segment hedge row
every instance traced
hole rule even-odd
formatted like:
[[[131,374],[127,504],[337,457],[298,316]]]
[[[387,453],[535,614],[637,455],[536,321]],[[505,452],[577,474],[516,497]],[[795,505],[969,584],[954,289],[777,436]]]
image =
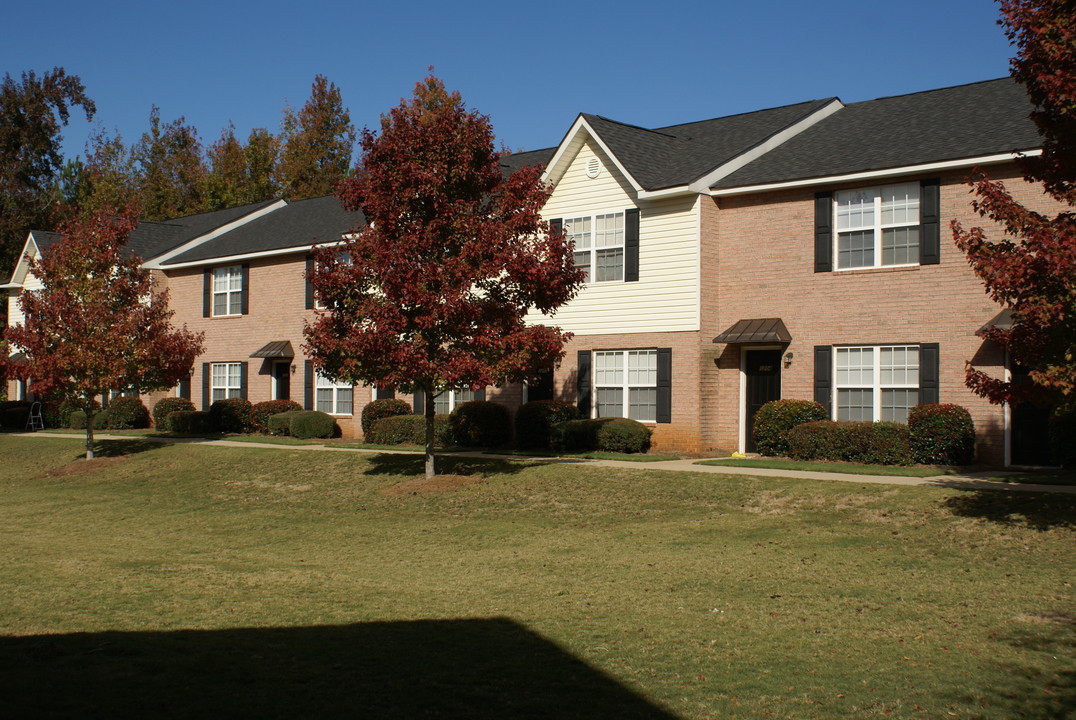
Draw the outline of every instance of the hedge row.
[[[330,438],[339,436],[340,429],[332,415],[319,411],[309,411],[300,409],[287,411],[270,416],[266,422],[266,426],[269,433],[275,435],[285,435],[301,439],[322,438]]]
[[[910,431],[906,425],[890,422],[837,422],[830,419],[805,423],[792,428],[788,434],[789,456],[797,460],[816,460],[845,461],[868,464],[906,465],[911,463]]]

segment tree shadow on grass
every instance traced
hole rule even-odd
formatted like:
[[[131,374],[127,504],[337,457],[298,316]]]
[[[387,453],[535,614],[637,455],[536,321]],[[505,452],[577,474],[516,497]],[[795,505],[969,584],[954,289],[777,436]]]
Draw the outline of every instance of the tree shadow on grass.
[[[439,474],[469,475],[517,474],[531,465],[525,461],[516,461],[494,458],[447,456],[437,455],[436,460],[436,469]],[[384,453],[371,455],[366,458],[371,467],[365,473],[371,475],[391,475],[411,477],[423,474],[425,470],[424,457],[420,455]]]
[[[158,632],[109,632],[0,638],[0,703],[9,717],[216,717],[511,718],[649,718],[674,720],[675,716],[510,619],[490,619],[377,623],[317,627]]]
[[[100,440],[94,442],[94,452],[96,457],[115,457],[132,455],[153,450],[157,450],[163,447],[163,443],[150,441],[140,438],[132,437],[131,439],[113,440]]]
[[[978,518],[1004,525],[1023,526],[1042,531],[1058,528],[1076,528],[1076,495],[1046,492],[1020,492],[989,489],[968,492],[948,498],[943,502],[943,506],[957,516]]]

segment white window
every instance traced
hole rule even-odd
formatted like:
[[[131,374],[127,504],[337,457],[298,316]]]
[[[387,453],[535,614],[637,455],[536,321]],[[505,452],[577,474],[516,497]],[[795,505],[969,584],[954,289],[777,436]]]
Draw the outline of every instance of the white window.
[[[337,263],[349,265],[351,264],[351,257],[349,252],[345,251],[341,251],[337,253],[336,259]],[[317,310],[326,310],[327,308],[315,291],[314,305]]]
[[[434,399],[435,411],[436,414],[449,414],[457,405],[477,399],[477,392],[465,389],[461,390],[446,390],[436,395]]]
[[[836,413],[838,421],[888,421],[905,423],[910,409],[919,403],[919,346],[866,346],[862,347],[840,347],[836,349]]]
[[[917,264],[919,260],[920,188],[916,182],[877,188],[869,188],[837,192],[835,196],[837,269],[842,269]]]
[[[586,270],[586,282],[611,282],[624,280],[625,244],[625,214],[621,212],[571,218],[563,220],[563,229],[567,239],[574,244],[574,259],[576,267]]]
[[[626,351],[598,351],[594,353],[594,381],[597,417],[625,417],[646,422],[655,422],[657,405],[657,350],[630,350]]]
[[[342,383],[336,383],[318,374],[316,378],[315,389],[315,409],[322,412],[338,415],[349,415],[353,413],[353,388],[350,384]]]
[[[241,266],[228,266],[230,267],[215,268],[213,272],[212,303],[212,316],[241,315],[242,311],[243,275]]]
[[[225,399],[242,397],[242,363],[211,363],[211,402],[216,402]]]

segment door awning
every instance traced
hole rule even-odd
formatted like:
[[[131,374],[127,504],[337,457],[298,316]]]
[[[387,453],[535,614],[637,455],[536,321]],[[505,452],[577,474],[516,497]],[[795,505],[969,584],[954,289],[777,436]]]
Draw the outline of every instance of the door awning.
[[[984,325],[977,330],[975,334],[980,336],[986,331],[993,327],[1003,330],[1010,330],[1013,325],[1011,309],[1004,309]]]
[[[739,321],[718,336],[714,338],[713,343],[741,344],[750,343],[789,343],[793,339],[780,318],[765,318],[763,319],[747,319]]]
[[[8,357],[8,359],[11,364],[26,364],[27,360],[25,354],[21,352],[17,352]]]
[[[269,343],[250,355],[251,358],[283,359],[292,359],[295,355],[290,341],[275,341]]]

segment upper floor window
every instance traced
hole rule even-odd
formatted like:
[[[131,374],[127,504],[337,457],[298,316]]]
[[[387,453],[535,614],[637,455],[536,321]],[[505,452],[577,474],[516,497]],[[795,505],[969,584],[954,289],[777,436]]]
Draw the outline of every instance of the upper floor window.
[[[339,415],[349,415],[353,413],[353,387],[346,383],[336,383],[318,374],[316,378],[315,386],[316,410],[330,414]]]
[[[625,351],[598,351],[594,353],[594,382],[597,404],[597,417],[626,417],[643,422],[655,422],[657,411],[657,350],[629,350]]]
[[[576,267],[586,270],[586,282],[602,282],[625,281],[625,212],[607,213],[564,219],[563,227],[566,238],[574,244],[574,258]]]
[[[238,265],[212,269],[212,316],[240,315],[243,311],[243,267]]]
[[[910,409],[919,403],[920,371],[920,346],[907,346],[836,347],[836,391],[837,421],[885,421],[905,423]]]
[[[918,183],[906,183],[898,185],[842,191],[835,194],[837,268],[841,269],[915,264],[919,262],[920,187]]]

